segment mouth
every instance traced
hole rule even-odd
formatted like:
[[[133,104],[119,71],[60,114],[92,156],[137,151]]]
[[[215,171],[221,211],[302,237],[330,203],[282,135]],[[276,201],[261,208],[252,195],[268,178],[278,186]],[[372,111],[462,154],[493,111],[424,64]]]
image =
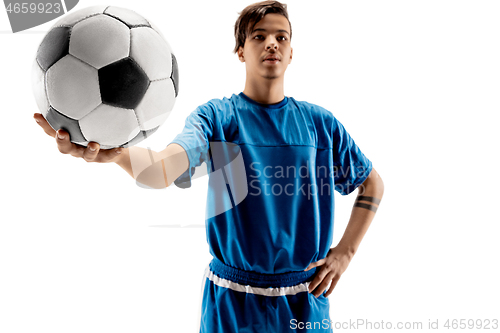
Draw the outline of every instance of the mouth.
[[[264,59],[263,62],[271,64],[275,64],[279,62],[280,61],[279,58],[275,57],[268,57]]]

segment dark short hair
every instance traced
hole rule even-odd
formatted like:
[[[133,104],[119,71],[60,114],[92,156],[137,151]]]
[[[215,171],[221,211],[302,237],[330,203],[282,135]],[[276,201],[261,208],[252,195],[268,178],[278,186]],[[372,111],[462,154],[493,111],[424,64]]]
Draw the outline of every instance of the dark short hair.
[[[233,54],[237,52],[240,46],[244,46],[247,37],[255,25],[267,14],[276,13],[286,17],[290,25],[290,40],[292,35],[291,24],[289,20],[287,9],[287,5],[283,4],[278,1],[263,1],[261,2],[255,3],[248,6],[239,13],[240,15],[237,20],[234,27],[234,32],[236,41],[236,45],[233,51]]]

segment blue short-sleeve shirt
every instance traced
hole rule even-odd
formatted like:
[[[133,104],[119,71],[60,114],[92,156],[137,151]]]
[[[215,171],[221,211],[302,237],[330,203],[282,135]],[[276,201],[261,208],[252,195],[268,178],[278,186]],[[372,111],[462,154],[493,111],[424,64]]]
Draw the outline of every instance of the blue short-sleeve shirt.
[[[185,149],[189,160],[189,168],[174,181],[178,187],[189,188],[196,169],[205,161],[209,178],[206,212],[206,233],[211,254],[228,265],[241,269],[273,274],[303,270],[311,263],[325,257],[332,244],[334,220],[334,189],[343,195],[349,194],[365,181],[372,169],[372,163],[364,155],[340,122],[327,110],[317,105],[287,97],[277,104],[268,105],[259,103],[241,93],[228,98],[214,99],[200,106],[187,117],[183,131],[170,143],[177,143]]]

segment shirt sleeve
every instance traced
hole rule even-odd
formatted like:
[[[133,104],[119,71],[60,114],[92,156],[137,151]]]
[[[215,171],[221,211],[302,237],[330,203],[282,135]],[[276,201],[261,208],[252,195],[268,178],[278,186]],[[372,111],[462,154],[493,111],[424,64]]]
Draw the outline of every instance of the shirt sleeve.
[[[364,155],[341,123],[333,116],[332,133],[334,171],[334,179],[336,191],[343,195],[347,195],[353,191],[366,180],[372,169],[372,162]]]
[[[191,113],[186,119],[183,131],[177,135],[171,143],[176,143],[182,146],[186,152],[189,160],[189,165],[187,170],[177,178],[174,182],[175,185],[181,188],[187,188],[191,187],[191,180],[195,172],[196,167],[200,166],[204,162],[209,160],[209,144],[212,137],[214,125],[214,111],[209,102],[200,106]]]

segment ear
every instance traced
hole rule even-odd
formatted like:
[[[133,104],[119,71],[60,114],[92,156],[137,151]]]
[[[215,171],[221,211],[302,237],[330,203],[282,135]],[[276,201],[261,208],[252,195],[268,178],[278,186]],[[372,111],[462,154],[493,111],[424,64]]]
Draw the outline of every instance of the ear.
[[[293,48],[291,48],[290,56],[290,60],[289,63],[291,63],[293,55]]]
[[[241,45],[238,49],[237,53],[238,55],[238,59],[239,57],[240,62],[245,62],[244,55],[244,50],[242,46]]]

